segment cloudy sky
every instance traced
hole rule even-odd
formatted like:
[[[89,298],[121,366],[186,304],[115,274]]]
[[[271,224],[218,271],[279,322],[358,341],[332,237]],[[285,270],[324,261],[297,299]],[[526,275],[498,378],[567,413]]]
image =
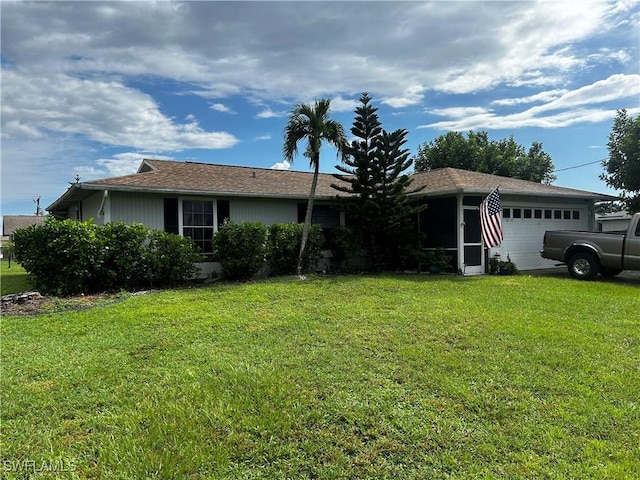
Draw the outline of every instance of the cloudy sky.
[[[44,208],[61,195],[77,174],[81,181],[133,173],[144,156],[215,163],[308,170],[306,158],[298,157],[291,166],[282,163],[282,132],[293,103],[331,98],[334,117],[350,130],[359,93],[369,91],[385,129],[407,128],[410,152],[448,131],[485,130],[493,140],[512,136],[526,147],[539,140],[558,168],[556,185],[612,193],[598,177],[603,168],[596,162],[607,157],[606,144],[616,110],[624,108],[633,116],[640,114],[640,4],[636,1],[568,1],[302,2],[1,2],[2,214],[32,214],[36,197]],[[328,148],[321,157],[321,171],[332,172],[338,159]]]

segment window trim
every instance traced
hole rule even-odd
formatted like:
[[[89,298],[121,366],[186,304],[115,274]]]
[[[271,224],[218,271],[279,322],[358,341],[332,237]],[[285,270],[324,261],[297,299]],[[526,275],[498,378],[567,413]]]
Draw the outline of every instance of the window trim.
[[[213,209],[213,218],[212,233],[215,234],[217,230],[217,199],[209,197],[190,197],[178,197],[179,206],[178,211],[178,229],[180,236],[185,237],[184,231],[185,227],[184,222],[184,201],[188,201],[211,202]],[[209,226],[191,225],[186,225],[186,228],[204,228]],[[210,255],[214,252],[200,252],[204,255]]]

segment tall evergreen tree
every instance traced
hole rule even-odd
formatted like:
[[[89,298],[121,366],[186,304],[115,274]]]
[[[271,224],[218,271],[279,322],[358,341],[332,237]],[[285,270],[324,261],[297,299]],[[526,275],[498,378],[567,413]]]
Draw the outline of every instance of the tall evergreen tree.
[[[403,248],[413,239],[417,238],[417,231],[408,236],[407,229],[415,224],[411,221],[417,212],[416,208],[411,206],[408,198],[409,176],[403,173],[413,164],[413,160],[409,159],[409,151],[403,147],[406,142],[407,130],[399,130],[389,133],[384,131],[376,113],[378,109],[371,105],[371,99],[367,93],[363,93],[360,99],[360,104],[356,109],[354,122],[351,132],[355,138],[347,150],[350,157],[335,167],[343,173],[333,175],[342,182],[332,185],[335,189],[353,195],[347,205],[347,214],[360,238],[362,246],[370,252],[374,265],[379,268],[399,266]]]
[[[374,230],[374,242],[372,246],[374,255],[378,262],[396,268],[406,263],[404,258],[408,252],[418,248],[418,233],[416,220],[418,212],[422,209],[416,203],[409,200],[408,194],[419,190],[409,190],[412,179],[405,173],[413,164],[413,160],[409,158],[409,150],[404,147],[408,131],[404,129],[399,129],[392,132],[383,131],[379,139],[372,176],[377,187],[373,195],[373,200],[377,207],[377,221],[373,224]]]
[[[336,189],[356,196],[347,205],[347,215],[351,223],[355,225],[357,233],[362,235],[362,241],[367,244],[371,243],[369,227],[376,218],[378,213],[378,208],[372,197],[376,187],[374,178],[372,174],[378,148],[379,138],[382,134],[383,129],[376,113],[378,109],[372,106],[370,96],[366,92],[361,95],[360,104],[355,110],[355,117],[353,125],[350,131],[355,138],[346,149],[347,156],[341,164],[336,165],[336,169],[344,173],[333,176],[342,182],[331,186]]]

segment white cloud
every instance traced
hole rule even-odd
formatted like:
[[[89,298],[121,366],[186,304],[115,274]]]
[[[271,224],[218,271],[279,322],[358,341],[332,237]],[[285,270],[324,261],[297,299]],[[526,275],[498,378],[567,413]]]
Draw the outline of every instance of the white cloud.
[[[254,137],[254,141],[266,141],[272,139],[272,138],[271,134],[263,134],[265,135],[261,135]]]
[[[95,160],[94,165],[81,165],[73,167],[73,171],[81,176],[81,181],[87,181],[102,178],[116,177],[134,174],[138,169],[143,159],[147,158],[162,159],[169,160],[173,158],[167,156],[161,155],[151,152],[122,152],[124,153],[115,154],[110,158],[103,158]]]
[[[216,111],[224,113],[237,113],[233,111],[233,110],[221,103],[213,103],[210,108]]]
[[[345,99],[341,96],[337,96],[333,98],[332,97],[330,105],[333,112],[350,112],[354,110],[359,103],[357,100],[351,99]]]
[[[503,106],[509,106],[521,104],[543,102],[547,102],[558,98],[567,93],[567,90],[561,89],[553,89],[555,90],[545,91],[533,95],[517,98],[499,99],[491,102],[492,105]]]
[[[439,116],[444,116],[456,118],[463,118],[471,116],[476,116],[486,114],[490,112],[490,111],[482,107],[453,107],[449,108],[437,109],[428,110],[428,112]]]
[[[406,88],[402,95],[392,97],[388,97],[382,100],[382,103],[386,104],[394,108],[401,108],[413,105],[420,104],[424,97],[423,93],[425,89],[420,85],[413,85]]]
[[[289,170],[292,164],[288,161],[284,160],[284,161],[276,163],[270,167],[271,169],[280,170]]]
[[[270,108],[268,107],[263,109],[263,110],[256,114],[256,118],[263,119],[267,119],[277,117],[285,117],[287,116],[287,112],[283,111],[274,111]]]
[[[115,80],[83,79],[62,74],[47,76],[26,75],[21,71],[2,69],[2,123],[3,135],[22,137],[26,133],[30,136],[52,132],[85,136],[89,140],[111,146],[123,146],[160,151],[176,151],[188,148],[206,148],[213,149],[233,147],[238,141],[232,134],[225,132],[209,132],[202,129],[193,116],[188,116],[188,123],[177,124],[163,114],[153,98],[137,90],[130,88]]]
[[[3,60],[20,62],[22,67],[41,74],[72,73],[135,76],[151,75],[191,84],[197,93],[213,99],[235,94],[271,101],[286,98],[300,100],[317,97],[333,97],[339,92],[371,91],[395,109],[421,103],[427,90],[464,93],[479,91],[501,83],[544,85],[556,84],[587,61],[571,46],[593,34],[602,34],[637,16],[633,2],[589,1],[585,2],[376,2],[372,4],[332,2],[319,9],[315,3],[260,2],[244,8],[219,2],[119,2],[117,12],[105,14],[105,4],[97,2],[73,3],[3,4]],[[354,35],[352,22],[357,16],[369,28]],[[621,59],[629,53],[619,48],[616,55]],[[292,49],[291,38],[297,39]]]
[[[599,109],[595,105],[612,101],[621,102],[629,98],[637,98],[640,94],[640,74],[626,75],[616,74],[592,84],[569,91],[564,91],[558,96],[550,95],[548,102],[517,113],[503,115],[478,107],[469,107],[462,109],[442,109],[439,113],[447,113],[451,120],[442,121],[420,126],[417,128],[434,128],[442,130],[496,129],[512,129],[526,127],[557,128],[565,127],[580,123],[593,123],[607,121],[615,117],[616,110],[607,108]],[[628,107],[629,115],[633,111],[640,110],[633,107]]]

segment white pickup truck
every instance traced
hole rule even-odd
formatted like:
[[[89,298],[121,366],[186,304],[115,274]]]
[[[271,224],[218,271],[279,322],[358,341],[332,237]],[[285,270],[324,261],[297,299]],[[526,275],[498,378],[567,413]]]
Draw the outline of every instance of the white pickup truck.
[[[589,280],[594,278],[599,274],[606,276],[614,276],[625,270],[640,270],[640,212],[632,216],[628,231],[602,232],[558,231],[548,231],[544,233],[543,248],[540,253],[543,258],[554,260],[567,265],[569,274],[578,279]]]

